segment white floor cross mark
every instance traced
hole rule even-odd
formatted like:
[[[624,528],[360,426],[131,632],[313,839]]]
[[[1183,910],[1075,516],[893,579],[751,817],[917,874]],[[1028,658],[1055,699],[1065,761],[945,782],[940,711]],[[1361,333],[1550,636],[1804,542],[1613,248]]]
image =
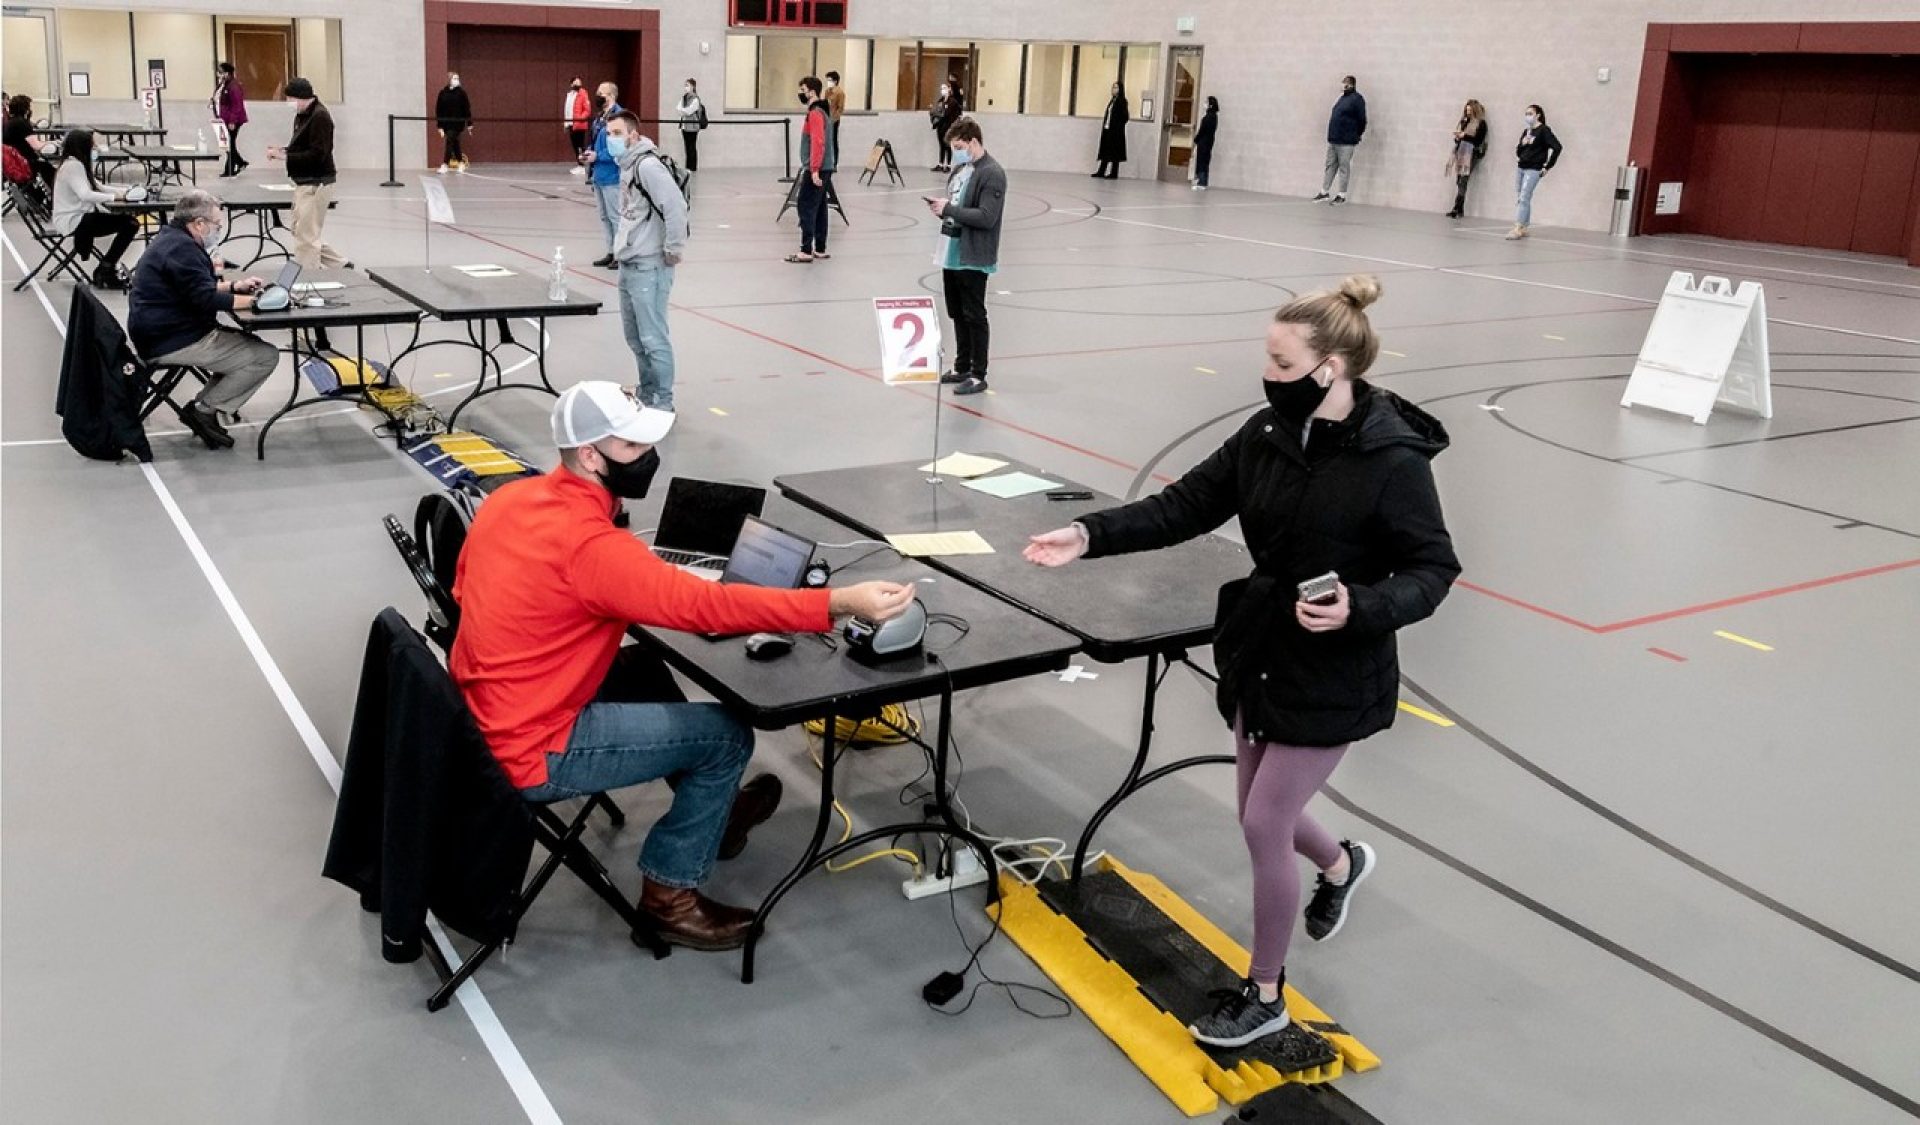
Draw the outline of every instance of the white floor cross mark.
[[[1099,678],[1099,674],[1087,671],[1083,665],[1073,665],[1058,674],[1060,681],[1064,683],[1072,683],[1082,679],[1091,680]]]

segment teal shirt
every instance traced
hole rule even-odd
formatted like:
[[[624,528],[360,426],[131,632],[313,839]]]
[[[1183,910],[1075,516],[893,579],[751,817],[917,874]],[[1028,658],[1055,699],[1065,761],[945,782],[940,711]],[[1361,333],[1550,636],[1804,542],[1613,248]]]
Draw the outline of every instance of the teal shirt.
[[[959,260],[959,239],[941,234],[941,238],[945,245],[944,250],[939,259],[942,268],[950,270],[973,270],[990,275],[997,272],[997,265],[963,265]],[[970,165],[963,165],[951,175],[948,186],[949,203],[957,205],[970,181],[973,169]]]

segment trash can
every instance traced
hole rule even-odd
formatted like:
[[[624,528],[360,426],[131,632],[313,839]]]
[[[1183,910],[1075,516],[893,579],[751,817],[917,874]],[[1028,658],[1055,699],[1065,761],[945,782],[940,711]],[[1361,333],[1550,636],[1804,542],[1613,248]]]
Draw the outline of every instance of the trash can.
[[[1609,235],[1617,237],[1637,236],[1639,232],[1638,199],[1642,170],[1630,163],[1617,169],[1616,182],[1613,198]]]

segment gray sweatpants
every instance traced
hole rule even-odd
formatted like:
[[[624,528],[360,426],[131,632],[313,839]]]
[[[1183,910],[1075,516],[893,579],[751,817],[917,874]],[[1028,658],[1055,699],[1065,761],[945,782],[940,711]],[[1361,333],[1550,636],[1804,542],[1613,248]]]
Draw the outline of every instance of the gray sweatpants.
[[[248,333],[217,326],[212,332],[186,347],[153,359],[156,364],[182,364],[205,368],[215,376],[193,400],[205,409],[235,414],[274,372],[279,363],[279,350],[272,345]]]
[[[1330,192],[1344,196],[1348,191],[1352,159],[1356,146],[1328,144],[1322,193]],[[1338,189],[1333,188],[1337,175]]]

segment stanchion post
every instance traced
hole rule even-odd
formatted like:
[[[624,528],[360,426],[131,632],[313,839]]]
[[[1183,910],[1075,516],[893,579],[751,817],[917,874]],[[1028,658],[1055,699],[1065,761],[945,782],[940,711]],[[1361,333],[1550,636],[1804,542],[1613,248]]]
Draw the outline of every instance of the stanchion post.
[[[397,179],[395,144],[395,131],[396,115],[390,114],[387,117],[388,145],[388,177],[380,186],[387,188],[397,188],[403,186]]]
[[[792,162],[793,154],[793,146],[791,142],[791,117],[784,117],[780,119],[783,127],[783,157],[785,168],[785,173],[780,182],[789,183],[795,181],[795,176]]]

